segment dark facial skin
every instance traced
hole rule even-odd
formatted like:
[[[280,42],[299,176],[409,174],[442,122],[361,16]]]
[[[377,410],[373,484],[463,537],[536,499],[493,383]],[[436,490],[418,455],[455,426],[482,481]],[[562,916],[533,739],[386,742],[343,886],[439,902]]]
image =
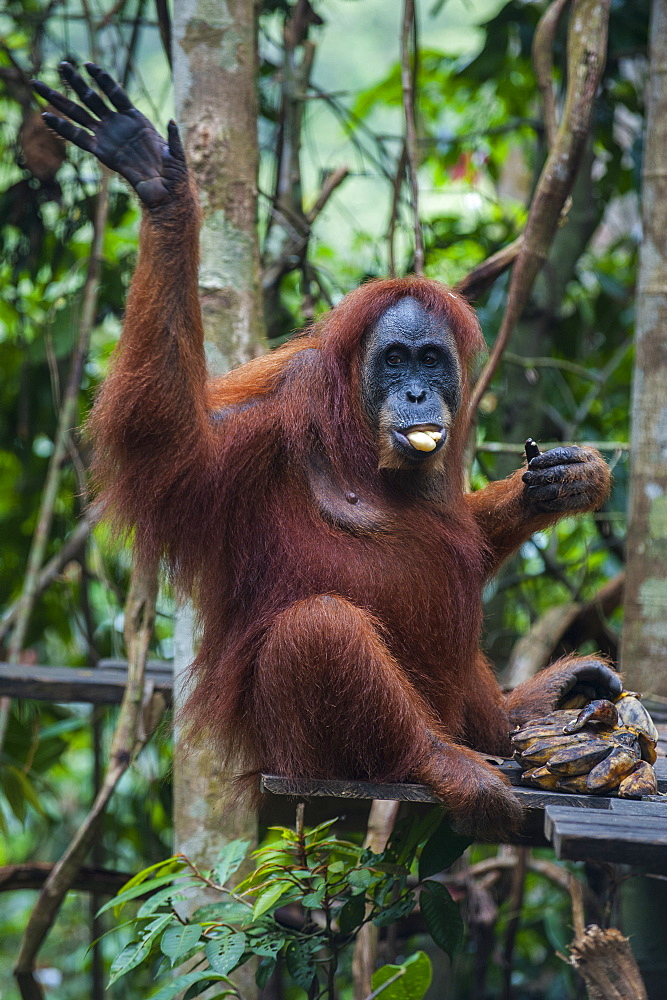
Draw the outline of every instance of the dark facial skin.
[[[444,447],[449,427],[460,404],[460,370],[451,335],[441,321],[429,312],[415,298],[405,297],[387,310],[366,337],[363,366],[363,392],[365,408],[373,424],[379,430],[384,450],[390,448],[395,454],[397,466],[418,464]],[[418,430],[440,433],[434,449],[427,451],[417,450],[406,436]]]

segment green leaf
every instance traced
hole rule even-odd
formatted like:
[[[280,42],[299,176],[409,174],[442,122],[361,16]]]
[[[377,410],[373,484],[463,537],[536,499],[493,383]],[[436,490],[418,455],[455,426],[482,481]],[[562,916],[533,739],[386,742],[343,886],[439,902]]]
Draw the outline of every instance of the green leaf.
[[[286,940],[285,936],[279,933],[268,933],[251,939],[248,946],[253,953],[261,957],[268,958],[275,958],[284,945]]]
[[[217,864],[214,870],[214,878],[219,884],[223,884],[238,870],[245,858],[250,844],[249,840],[236,839],[228,843],[221,851],[219,855]]]
[[[190,920],[201,924],[222,922],[233,923],[243,923],[252,919],[252,906],[233,899],[227,899],[219,902],[206,904],[195,911]]]
[[[347,880],[350,886],[354,889],[364,892],[370,887],[374,880],[373,873],[366,868],[352,869],[347,876]]]
[[[265,987],[277,964],[275,959],[263,958],[259,964],[255,976],[256,985],[261,989]]]
[[[563,919],[563,913],[546,906],[543,911],[543,923],[546,936],[554,952],[566,953],[571,940],[571,931],[566,920]]]
[[[405,879],[410,873],[409,869],[403,865],[400,865],[387,862],[380,862],[372,866],[374,868],[379,872],[394,875]]]
[[[362,923],[365,915],[366,904],[365,895],[362,893],[351,896],[341,908],[338,915],[338,922],[340,930],[342,934],[349,934]]]
[[[200,940],[202,932],[201,925],[194,923],[185,925],[178,923],[166,929],[161,941],[160,946],[162,953],[171,959],[172,968],[177,959],[189,952]]]
[[[430,959],[424,952],[418,951],[400,965],[387,964],[372,974],[372,987],[374,992],[387,983],[386,987],[379,992],[378,997],[384,1000],[422,1000],[431,983],[432,971]]]
[[[301,900],[303,906],[308,909],[317,909],[321,908],[326,892],[326,885],[323,885],[316,890],[305,895]]]
[[[422,850],[419,862],[419,879],[422,880],[447,869],[461,856],[468,846],[473,842],[473,838],[461,835],[454,832],[446,817],[426,842]]]
[[[421,820],[417,817],[407,817],[396,825],[384,852],[386,860],[410,867],[414,858],[418,846],[425,838],[430,836],[434,829],[442,821],[442,812],[439,808],[430,811]]]
[[[165,868],[168,872],[175,873],[185,868],[184,861],[178,856],[173,856],[169,858],[156,863],[142,870],[128,880],[121,888],[119,895],[139,884],[146,881],[151,873]]]
[[[207,1000],[217,1000],[221,997],[226,997],[232,995],[228,989],[224,988],[222,993],[217,992],[214,998],[209,991],[211,987],[211,980],[203,980],[192,985],[183,996],[183,1000],[193,1000],[205,993],[208,993]]]
[[[228,931],[220,936],[207,942],[205,950],[206,956],[212,969],[217,973],[225,975],[234,969],[239,962],[246,948],[246,937],[244,933],[239,931]]]
[[[287,970],[296,984],[308,992],[316,975],[316,967],[314,959],[314,952],[320,949],[323,945],[323,941],[317,940],[308,940],[304,941],[296,940],[287,948],[286,959]]]
[[[257,897],[253,910],[253,919],[256,919],[264,913],[275,907],[279,899],[289,891],[294,889],[293,883],[286,881],[277,881],[271,885]]]
[[[212,982],[230,982],[226,977],[217,975],[207,970],[203,971],[199,971],[186,973],[169,982],[150,998],[150,1000],[170,1000],[178,994],[196,983],[206,980]]]
[[[386,926],[406,916],[411,913],[415,905],[416,901],[414,893],[409,893],[390,906],[382,909],[378,915],[373,920],[373,924],[380,927]]]
[[[112,962],[108,987],[122,976],[145,960],[151,952],[154,940],[160,932],[173,918],[171,913],[160,917],[153,921],[144,929],[141,939],[126,946]]]
[[[137,966],[150,953],[151,947],[151,942],[136,941],[125,946],[122,950],[114,959],[111,965],[108,986],[110,986],[126,973]]]
[[[176,914],[171,913],[160,915],[144,927],[141,936],[142,942],[148,942],[152,944],[153,941],[162,931],[170,923],[177,920]]]
[[[15,817],[20,823],[24,823],[26,814],[26,801],[23,790],[20,770],[12,765],[6,765],[2,774],[3,791],[6,797],[8,803]]]
[[[336,822],[338,822],[338,817],[331,820],[326,821],[307,831],[304,839],[307,845],[312,845],[319,842]]]
[[[333,838],[330,838],[319,842],[310,849],[317,857],[321,857],[326,851],[330,852],[331,856],[337,855],[358,860],[362,852],[359,846]]]
[[[156,892],[143,902],[137,913],[137,918],[144,918],[149,916],[162,906],[172,901],[184,898],[187,894],[186,890],[190,888],[195,888],[199,884],[196,879],[181,881],[178,886],[169,886]]]
[[[434,941],[442,950],[452,958],[454,954],[461,946],[464,934],[464,928],[458,905],[454,901],[445,887],[439,883],[431,881],[426,881],[423,886],[419,899],[420,908],[426,924],[427,929]]]
[[[149,893],[162,886],[169,883],[177,883],[186,878],[191,878],[187,875],[168,874],[148,881],[140,884],[136,884],[130,889],[119,894],[108,901],[98,911],[98,915],[112,908],[118,910],[127,902],[139,896]],[[174,887],[180,889],[180,884]]]

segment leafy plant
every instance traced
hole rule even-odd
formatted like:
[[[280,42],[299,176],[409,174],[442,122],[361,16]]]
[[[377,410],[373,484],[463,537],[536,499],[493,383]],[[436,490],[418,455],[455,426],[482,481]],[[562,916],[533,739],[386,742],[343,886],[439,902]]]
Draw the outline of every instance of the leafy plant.
[[[377,853],[337,837],[332,831],[335,819],[309,830],[303,827],[303,807],[298,807],[296,828],[271,827],[268,842],[253,854],[256,868],[232,890],[223,884],[238,871],[245,859],[249,842],[236,840],[226,845],[211,872],[203,872],[186,856],[178,855],[138,873],[103,909],[121,910],[124,905],[149,893],[133,920],[137,937],[119,953],[112,965],[110,984],[143,962],[159,959],[160,969],[188,965],[188,971],[178,974],[159,989],[152,1000],[168,1000],[187,988],[189,998],[218,982],[220,990],[215,996],[242,997],[229,974],[254,957],[259,960],[255,981],[262,988],[279,963],[293,982],[307,992],[309,1000],[333,998],[341,953],[353,943],[362,926],[370,922],[382,928],[408,915],[419,904],[427,928],[436,944],[451,956],[463,940],[463,925],[459,910],[446,888],[430,877],[454,863],[471,841],[454,833],[439,809],[433,810],[424,817],[407,819],[398,823],[384,851]],[[388,1000],[421,1000],[431,981],[430,961],[424,952],[416,952],[400,965],[385,965],[373,975],[373,995]],[[221,897],[187,916],[187,895],[205,886]],[[416,864],[418,877],[411,877]]]

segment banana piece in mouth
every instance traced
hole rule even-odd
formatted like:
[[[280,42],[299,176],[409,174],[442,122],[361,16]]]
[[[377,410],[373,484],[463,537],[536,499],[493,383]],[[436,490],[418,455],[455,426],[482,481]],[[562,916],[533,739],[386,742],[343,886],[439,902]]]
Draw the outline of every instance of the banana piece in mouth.
[[[426,452],[432,451],[437,447],[437,443],[441,438],[443,434],[439,431],[426,431],[416,430],[406,434],[406,438],[410,443],[412,447],[419,451]]]

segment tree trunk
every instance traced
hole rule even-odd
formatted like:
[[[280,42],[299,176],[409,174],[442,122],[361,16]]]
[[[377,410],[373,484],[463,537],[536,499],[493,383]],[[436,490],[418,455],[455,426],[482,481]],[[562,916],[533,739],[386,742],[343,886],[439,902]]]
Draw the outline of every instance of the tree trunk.
[[[667,0],[654,0],[652,6],[642,200],[643,237],[640,251],[637,290],[636,352],[633,383],[630,493],[626,567],[625,612],[621,654],[626,686],[644,693],[667,695],[665,652],[667,645],[667,400],[665,393],[667,378],[667,176],[664,157],[667,146]],[[629,936],[651,1000],[663,998],[667,968],[667,935],[662,914],[667,903],[667,888],[663,882],[637,877],[623,884],[621,895],[622,930]]]
[[[211,374],[220,374],[262,352],[264,335],[257,227],[257,98],[256,9],[253,0],[228,0],[223,4],[206,5],[195,0],[177,0],[174,12],[174,81],[177,116],[183,129],[188,161],[198,183],[204,212],[200,285]]]
[[[667,43],[667,0],[653,0],[642,201],[643,237],[640,250],[637,301],[636,344],[632,407],[631,469],[624,621],[621,659],[628,686],[641,692],[667,695],[667,673],[664,662],[667,645],[667,413],[667,221],[667,175],[664,158],[667,147],[667,67],[665,61],[665,47]]]
[[[553,356],[559,333],[559,315],[566,286],[574,275],[577,264],[600,220],[601,214],[593,196],[592,170],[592,140],[587,147],[572,195],[572,202],[565,225],[558,229],[543,269],[536,279],[529,306],[515,328],[510,343],[510,350],[521,357]],[[503,440],[521,444],[529,436],[539,442],[559,435],[563,428],[555,428],[545,408],[545,390],[536,371],[505,360],[497,380],[497,394],[503,402],[504,416],[501,432]],[[506,600],[502,580],[514,572],[510,563],[502,567],[497,579],[494,596],[485,602],[486,630],[488,635],[496,633],[497,638],[486,643],[486,652],[499,670],[512,659],[515,637],[505,632],[502,621]],[[494,478],[501,479],[513,472],[522,462],[515,456],[498,456],[493,467]]]
[[[217,375],[259,354],[263,348],[264,336],[257,227],[257,102],[256,9],[252,0],[228,0],[223,4],[205,4],[195,0],[175,0],[173,58],[176,114],[183,133],[189,163],[198,183],[204,214],[200,284],[209,372]],[[214,752],[205,746],[184,749],[177,724],[174,756],[175,848],[207,868],[225,843],[238,837],[257,843],[257,817],[222,800],[225,780]],[[176,715],[183,703],[185,673],[194,656],[193,611],[187,604],[177,613],[174,668],[175,674],[174,699]],[[245,1000],[258,996],[251,962],[234,975]],[[193,909],[207,901],[202,897],[192,901]]]

